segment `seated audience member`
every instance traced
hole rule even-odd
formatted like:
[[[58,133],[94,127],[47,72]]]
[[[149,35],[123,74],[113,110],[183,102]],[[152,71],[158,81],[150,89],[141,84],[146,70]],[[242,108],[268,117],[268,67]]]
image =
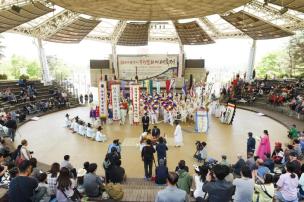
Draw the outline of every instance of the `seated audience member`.
[[[226,155],[222,155],[221,157],[222,159],[220,163],[220,164],[228,166],[230,165],[228,161],[227,160],[227,156]]]
[[[102,127],[100,125],[97,129],[96,136],[95,137],[95,141],[102,142],[106,142],[107,138],[106,135],[101,132],[102,131]]]
[[[297,154],[297,155],[300,159],[302,155],[302,148],[301,150],[300,140],[299,139],[295,139],[293,142],[293,148]]]
[[[195,189],[193,193],[193,195],[195,199],[199,198],[199,197],[203,199],[207,199],[207,194],[204,192],[203,192],[202,188],[204,184],[206,179],[206,175],[208,174],[208,167],[206,166],[196,166],[195,169],[195,173],[196,173],[193,177],[195,185]]]
[[[247,166],[243,166],[241,169],[241,178],[237,178],[233,180],[233,185],[236,187],[234,197],[234,202],[252,202],[253,195],[254,189],[254,181],[252,180],[251,171],[249,167]]]
[[[8,193],[9,199],[10,202],[31,202],[34,191],[37,187],[38,186],[38,182],[34,179],[28,176],[32,173],[32,168],[30,162],[31,161],[25,160],[19,165],[19,175],[13,179],[11,180]]]
[[[85,190],[86,195],[90,197],[98,197],[101,193],[101,186],[104,182],[103,181],[100,177],[96,175],[97,164],[95,163],[91,163],[88,169],[89,173],[85,174],[84,177],[83,186]]]
[[[156,197],[155,202],[170,202],[188,202],[189,200],[186,192],[185,191],[178,188],[177,188],[176,184],[178,180],[178,176],[177,174],[173,172],[169,172],[168,174],[167,183],[168,186],[165,189],[158,192]]]
[[[299,193],[301,197],[302,200],[304,197],[304,164],[302,164],[301,169],[301,175],[299,181]]]
[[[296,127],[296,125],[292,125],[292,126],[289,131],[288,133],[288,137],[292,139],[297,139],[299,136],[298,131]]]
[[[73,122],[72,121],[71,127],[73,127],[72,130],[73,128],[73,133],[78,133],[79,131],[79,121],[77,116]]]
[[[87,124],[86,132],[86,136],[90,138],[95,138],[95,134],[96,135],[93,128],[92,127],[90,123]]]
[[[49,187],[51,199],[55,198],[56,197],[56,193],[57,187],[56,188],[57,180],[60,171],[60,167],[59,163],[53,163],[50,170],[48,175],[47,176],[47,183]]]
[[[69,198],[71,198],[74,194],[74,190],[75,186],[72,181],[70,177],[70,172],[68,168],[64,167],[62,167],[60,171],[60,173],[57,179],[57,183],[56,198],[58,202],[69,202]]]
[[[38,187],[35,191],[35,194],[33,198],[33,201],[45,202],[49,202],[51,198],[50,191],[49,187],[47,183],[47,174],[43,172],[38,176]]]
[[[296,152],[291,152],[289,156],[289,162],[293,163],[294,165],[294,170],[295,168],[294,172],[298,175],[299,178],[301,175],[301,162],[298,160]]]
[[[239,176],[241,175],[240,171],[241,173],[241,168],[245,165],[247,164],[245,162],[241,155],[238,154],[237,157],[238,159],[236,163],[232,166],[234,170],[234,174],[237,174],[235,175]]]
[[[256,163],[252,152],[249,152],[247,155],[247,159],[245,163],[246,163],[246,164],[251,170],[251,171],[255,169],[256,165]]]
[[[87,161],[88,162],[84,162],[83,167],[84,170],[85,168],[87,174],[88,172],[88,171],[90,163]]]
[[[275,142],[275,146],[274,150],[272,154],[272,158],[275,164],[282,164],[283,159],[284,155],[284,152],[282,148],[282,143],[278,142]]]
[[[205,162],[207,161],[208,155],[207,148],[207,144],[206,142],[202,142],[201,144],[202,148],[197,152],[196,158],[200,163],[200,161]]]
[[[64,167],[69,168],[67,169],[72,170],[74,168],[70,162],[69,163],[70,157],[69,155],[65,155],[64,158],[64,159],[60,165],[60,169]]]
[[[265,174],[266,174],[270,173],[270,169],[268,167],[264,166],[264,161],[261,159],[257,159],[256,163],[257,167],[257,177],[261,178],[259,179],[264,179]]]
[[[297,189],[299,184],[298,177],[295,172],[295,166],[293,163],[289,162],[286,165],[286,173],[281,175],[277,183],[276,184],[278,188],[276,194],[275,194],[277,199],[280,201],[284,202],[287,201],[297,202],[298,200],[298,189]]]
[[[156,146],[156,149],[158,161],[158,163],[160,159],[163,159],[164,160],[164,164],[166,165],[166,161],[167,153],[166,155],[168,148],[166,144],[165,145],[164,138],[162,137],[159,138],[159,142]]]
[[[30,161],[32,168],[32,172],[30,176],[33,177],[38,180],[38,178],[42,172],[41,170],[37,168],[37,159],[35,158],[31,158]]]
[[[216,164],[212,169],[213,172],[209,172],[206,178],[206,180],[203,186],[203,191],[207,193],[210,196],[208,197],[209,201],[220,202],[228,202],[231,200],[234,189],[234,186],[230,183],[225,180],[225,178],[229,173],[229,167],[224,165]]]
[[[184,166],[180,166],[178,171],[177,172],[178,176],[179,176],[177,184],[177,186],[181,189],[185,191],[189,194],[190,193],[190,189],[192,185],[192,178],[188,172],[189,171],[186,171]]]
[[[116,164],[111,167],[109,171],[109,179],[110,177],[109,181],[113,183],[121,183],[126,180],[125,179],[126,177],[124,168],[121,167],[121,160],[117,160]]]
[[[159,162],[159,166],[156,167],[155,173],[156,177],[155,182],[157,184],[163,185],[161,184],[166,184],[167,179],[168,175],[168,169],[165,164],[165,160],[163,159],[161,159],[157,162]]]
[[[84,181],[84,175],[88,173],[85,169],[81,168],[82,169],[77,170],[77,189],[80,193],[81,194],[85,194]]]
[[[188,172],[189,172],[189,169],[187,165],[186,167],[186,162],[184,160],[180,160],[177,167],[176,166],[175,172],[177,172],[181,169],[183,169]]]
[[[273,177],[271,174],[267,174],[264,176],[263,183],[255,183],[254,188],[255,193],[254,193],[253,197],[253,201],[264,202],[273,202],[273,200],[275,193],[275,188],[273,182]],[[255,170],[253,173],[252,171],[252,176],[254,180],[254,182],[257,176],[257,174]]]
[[[264,161],[264,166],[268,167],[271,173],[275,172],[274,171],[275,164],[273,160],[270,158],[270,154],[266,154],[265,157],[266,155],[266,159]]]

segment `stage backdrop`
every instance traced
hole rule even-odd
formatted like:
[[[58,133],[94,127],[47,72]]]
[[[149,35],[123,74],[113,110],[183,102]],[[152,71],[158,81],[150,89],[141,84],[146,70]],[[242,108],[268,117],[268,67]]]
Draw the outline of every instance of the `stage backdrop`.
[[[153,54],[149,55],[118,55],[118,60],[119,78],[124,80],[128,80],[135,79],[136,71],[137,68],[137,74],[139,79],[142,79],[151,78],[161,74],[168,70],[170,68],[177,68],[178,64],[178,55],[166,55]]]

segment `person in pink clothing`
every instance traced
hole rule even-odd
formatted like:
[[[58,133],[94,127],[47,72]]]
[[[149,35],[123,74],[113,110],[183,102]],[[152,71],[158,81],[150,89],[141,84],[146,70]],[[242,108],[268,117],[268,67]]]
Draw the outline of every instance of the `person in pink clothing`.
[[[257,154],[258,157],[264,160],[265,160],[266,157],[265,154],[269,154],[271,153],[271,149],[270,144],[269,135],[267,130],[264,130],[264,133],[262,137],[261,138],[260,143],[258,147]]]

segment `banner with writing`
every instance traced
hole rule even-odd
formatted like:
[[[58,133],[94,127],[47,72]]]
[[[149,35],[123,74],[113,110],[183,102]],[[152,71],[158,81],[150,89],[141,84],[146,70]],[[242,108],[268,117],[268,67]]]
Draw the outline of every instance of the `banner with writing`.
[[[105,81],[100,81],[99,84],[99,95],[98,93],[99,97],[99,113],[100,117],[107,117],[108,112],[107,109],[107,82]]]
[[[113,114],[113,118],[114,122],[116,120],[120,120],[121,116],[120,118],[120,85],[118,84],[112,84],[111,87],[111,96],[112,100]]]
[[[136,73],[137,73],[138,78],[141,79],[151,78],[163,73],[164,72],[170,68],[176,67],[177,69],[178,63],[178,55],[167,55],[155,54],[151,54],[149,55],[118,55],[118,57],[119,78],[122,79],[128,80],[135,79]]]
[[[133,119],[134,123],[139,123],[140,121],[140,85],[131,85],[132,91],[132,96],[133,112]]]

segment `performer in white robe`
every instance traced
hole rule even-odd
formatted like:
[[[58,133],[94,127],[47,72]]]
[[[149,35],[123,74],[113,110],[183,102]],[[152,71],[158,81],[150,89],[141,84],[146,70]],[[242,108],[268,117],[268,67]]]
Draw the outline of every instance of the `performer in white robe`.
[[[73,131],[74,133],[78,133],[79,131],[79,124],[77,120],[75,120],[73,127]]]
[[[172,125],[174,125],[174,120],[173,113],[174,112],[170,111],[168,113],[168,118],[170,125],[174,126]]]
[[[68,128],[71,126],[71,122],[69,118],[69,114],[66,114],[65,119],[65,127]]]
[[[96,135],[93,129],[92,127],[91,129],[91,125],[89,122],[88,125],[86,129],[86,136],[90,138],[95,138],[95,134]]]
[[[181,127],[178,121],[176,121],[176,126],[174,134],[174,138],[175,146],[177,147],[181,147],[179,146],[183,145],[183,137]]]
[[[120,124],[123,125],[125,124],[127,110],[123,108],[120,108],[120,113],[121,117]]]
[[[97,129],[95,140],[95,141],[102,142],[106,142],[107,138],[106,135],[101,132],[102,128],[100,125]]]
[[[169,114],[167,110],[165,108],[163,111],[164,123],[168,123],[168,119],[169,115],[167,114]]]
[[[156,124],[158,122],[157,117],[157,111],[155,109],[151,109],[151,124]]]
[[[84,126],[84,122],[82,122],[79,124],[79,128],[78,132],[80,135],[85,136],[86,134],[86,127]]]

